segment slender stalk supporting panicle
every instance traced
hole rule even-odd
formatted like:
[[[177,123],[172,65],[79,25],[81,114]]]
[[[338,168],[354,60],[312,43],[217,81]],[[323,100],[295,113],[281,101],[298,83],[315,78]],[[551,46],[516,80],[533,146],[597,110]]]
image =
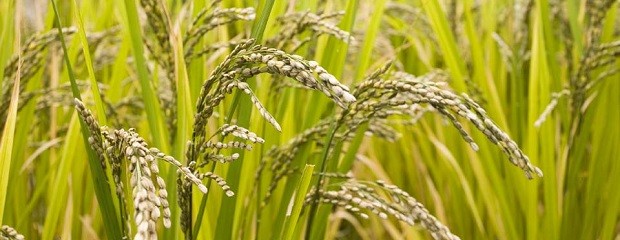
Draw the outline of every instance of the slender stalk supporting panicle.
[[[448,228],[433,216],[429,212],[424,206],[406,192],[394,185],[388,184],[382,181],[373,182],[368,184],[354,179],[339,184],[339,190],[318,190],[318,198],[316,198],[316,189],[312,189],[306,196],[306,205],[316,201],[341,207],[363,218],[369,218],[365,211],[371,212],[381,218],[386,219],[391,216],[412,226],[416,223],[418,223],[431,234],[434,239],[449,240],[461,239],[450,232]],[[390,197],[384,197],[383,192]]]
[[[0,229],[0,237],[2,237],[2,239],[13,240],[23,240],[25,239],[23,235],[19,234],[16,230],[11,227],[6,225],[2,225],[2,226]]]

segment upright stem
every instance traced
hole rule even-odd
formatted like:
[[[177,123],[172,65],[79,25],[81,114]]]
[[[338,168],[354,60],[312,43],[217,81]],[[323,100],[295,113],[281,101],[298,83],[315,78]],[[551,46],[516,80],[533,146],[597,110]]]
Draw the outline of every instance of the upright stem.
[[[328,135],[327,143],[324,149],[321,163],[320,167],[321,169],[319,173],[318,180],[315,186],[315,193],[313,197],[313,202],[309,214],[308,224],[305,235],[305,239],[310,239],[310,235],[312,232],[312,228],[315,216],[317,211],[318,205],[317,201],[319,196],[319,191],[322,187],[323,176],[327,166],[326,162],[329,155],[329,151],[335,135],[337,131],[340,126],[341,121],[337,121],[337,122],[333,124],[330,135]]]

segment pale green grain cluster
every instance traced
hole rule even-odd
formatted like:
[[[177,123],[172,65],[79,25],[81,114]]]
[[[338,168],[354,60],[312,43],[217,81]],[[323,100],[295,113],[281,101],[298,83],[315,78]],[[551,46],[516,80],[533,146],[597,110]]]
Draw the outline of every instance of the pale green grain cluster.
[[[317,38],[322,35],[332,36],[345,42],[351,42],[355,40],[348,32],[341,29],[334,23],[345,14],[344,12],[340,12],[316,14],[307,11],[305,12],[297,12],[285,15],[278,18],[278,22],[284,30],[279,34],[271,39],[267,40],[267,45],[282,49],[288,49],[290,46],[293,52],[305,44]],[[304,32],[309,32],[312,34],[309,37],[298,39]]]
[[[58,41],[58,37],[57,31],[53,30],[52,31],[34,35],[25,42],[19,54],[16,54],[12,57],[4,68],[4,75],[2,79],[0,91],[0,122],[3,122],[0,126],[4,126],[7,111],[9,106],[10,96],[18,69],[21,83],[20,86],[20,92],[24,91],[29,81],[33,76],[41,67],[45,57],[44,53],[49,46]],[[76,32],[76,28],[66,28],[62,30],[65,34],[70,35]]]
[[[18,69],[18,64],[21,64],[19,73],[20,79],[20,97],[19,108],[20,110],[29,103],[32,99],[36,99],[38,111],[54,106],[73,106],[73,97],[71,97],[69,84],[60,84],[59,86],[27,91],[26,87],[35,74],[43,67],[47,57],[46,52],[50,51],[54,52],[58,46],[59,41],[57,29],[51,31],[34,35],[28,38],[22,47],[19,54],[13,55],[5,67],[4,72],[4,77],[1,83],[0,96],[0,126],[3,126],[5,115],[8,108],[8,102],[10,98],[10,94]],[[91,49],[96,52],[95,59],[97,66],[101,67],[109,63],[111,59],[116,55],[107,48],[119,40],[115,36],[120,29],[112,28],[107,30],[99,32],[87,33],[87,40],[90,44]],[[62,30],[66,37],[70,37],[78,31],[73,26]],[[83,57],[80,53],[78,56],[78,63],[83,63]],[[80,82],[78,87],[88,87],[88,83]]]
[[[154,36],[154,41],[147,38],[146,42],[145,42],[153,57],[158,64],[164,68],[165,74],[169,82],[169,88],[175,88],[174,79],[174,60],[171,43],[169,37],[171,33],[170,25],[164,2],[157,0],[141,0],[140,3],[143,8],[147,18],[150,29]]]
[[[612,0],[590,0],[586,2],[587,9],[586,13],[589,17],[586,26],[585,30],[584,52],[577,66],[573,67],[571,63],[569,70],[575,70],[571,75],[569,85],[557,93],[553,93],[552,99],[535,123],[535,126],[539,127],[543,123],[558,104],[558,99],[564,96],[570,96],[571,111],[573,112],[573,118],[578,119],[581,111],[583,113],[588,106],[588,102],[587,98],[592,94],[594,87],[604,80],[618,73],[618,68],[613,65],[620,54],[620,42],[601,43],[601,36],[603,29],[603,21],[605,16],[612,6],[616,1]],[[571,57],[570,51],[567,51],[567,58]],[[566,47],[571,47],[573,42],[569,42]],[[574,120],[577,124],[581,120]],[[565,31],[569,31],[567,26]]]
[[[386,14],[391,17],[396,18],[409,24],[405,26],[409,31],[409,28],[420,31],[427,37],[434,41],[438,41],[434,34],[427,18],[422,10],[414,6],[409,5],[397,2],[389,2],[386,7]],[[394,29],[389,29],[388,34],[407,36],[406,35],[411,32],[405,32]],[[394,26],[391,24],[387,23],[385,24],[389,26]]]
[[[176,103],[177,97],[174,54],[172,50],[172,45],[170,41],[171,27],[169,17],[163,1],[157,0],[141,0],[140,3],[143,8],[146,15],[151,35],[144,39],[144,43],[151,54],[150,55],[163,70],[162,77],[157,76],[159,80],[158,95],[165,113],[167,125],[171,132],[171,135],[174,136],[176,125]]]
[[[250,21],[255,19],[255,12],[254,8],[222,8],[218,6],[222,0],[212,1],[210,6],[203,9],[199,12],[193,20],[184,38],[185,54],[186,61],[188,61],[195,57],[204,54],[202,53],[216,46],[209,46],[202,50],[197,49],[200,41],[208,32],[218,27],[238,21]],[[233,43],[229,42],[223,44],[227,45],[232,44],[236,45],[240,43]]]

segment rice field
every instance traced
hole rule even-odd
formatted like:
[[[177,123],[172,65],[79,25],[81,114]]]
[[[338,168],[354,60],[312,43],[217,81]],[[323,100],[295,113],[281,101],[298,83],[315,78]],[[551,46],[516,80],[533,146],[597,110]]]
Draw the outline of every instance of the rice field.
[[[331,0],[327,1],[171,0],[10,0],[0,1],[0,187],[0,240],[9,239],[466,239],[620,239],[620,61],[620,20],[616,0]]]

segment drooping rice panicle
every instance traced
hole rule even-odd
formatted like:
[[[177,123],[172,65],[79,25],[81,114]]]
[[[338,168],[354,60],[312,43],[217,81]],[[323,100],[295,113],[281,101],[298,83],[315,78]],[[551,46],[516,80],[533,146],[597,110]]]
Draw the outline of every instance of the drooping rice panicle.
[[[182,179],[187,179],[187,183],[196,185],[201,192],[206,193],[208,188],[203,185],[201,181],[188,167],[184,167],[181,163],[172,157],[163,153],[156,148],[149,148],[145,140],[132,129],[127,130],[112,130],[105,127],[100,127],[90,112],[81,101],[75,99],[75,105],[78,112],[86,124],[91,135],[89,142],[100,158],[104,167],[106,156],[110,159],[112,167],[112,173],[116,187],[116,194],[124,203],[123,184],[121,179],[122,171],[122,161],[128,160],[130,183],[135,211],[134,218],[137,230],[134,239],[157,239],[156,227],[158,219],[163,216],[163,223],[166,228],[171,227],[171,214],[165,182],[160,173],[157,161],[162,160],[176,167]]]
[[[211,75],[204,83],[197,101],[197,113],[195,118],[193,138],[194,148],[201,145],[205,140],[204,127],[208,118],[212,115],[215,108],[233,88],[239,88],[245,92],[252,92],[243,82],[248,78],[263,73],[267,73],[289,77],[306,86],[320,91],[342,106],[356,99],[348,92],[348,88],[340,83],[315,62],[305,60],[299,56],[287,54],[279,50],[258,45],[252,46],[254,40],[248,40],[235,48],[223,62],[213,71]],[[254,104],[258,106],[261,113],[268,121],[278,128],[278,124],[257,99],[253,98]],[[190,149],[190,159],[197,157],[197,149]]]
[[[101,163],[102,168],[105,170],[107,165],[105,156],[104,147],[104,142],[102,138],[101,129],[98,123],[92,114],[90,110],[88,110],[80,100],[74,98],[75,107],[80,117],[84,122],[88,128],[90,135],[88,139],[90,146],[97,154]]]
[[[136,133],[131,128],[128,132],[122,129],[108,133],[109,150],[110,154],[114,153],[119,154],[121,158],[131,160],[128,164],[131,175],[130,182],[132,188],[135,213],[135,221],[138,231],[135,238],[150,239],[156,238],[156,223],[161,215],[163,218],[164,227],[171,227],[171,218],[170,206],[164,180],[159,174],[159,169],[157,165],[157,160],[162,160],[176,167],[181,177],[187,179],[190,184],[196,185],[201,192],[206,193],[207,189],[198,178],[187,167],[183,167],[180,163],[172,157],[164,154],[156,148],[149,148],[145,141]]]
[[[339,184],[339,190],[320,190],[312,189],[306,196],[305,203],[309,204],[313,202],[318,202],[326,204],[332,204],[343,208],[363,218],[370,217],[364,212],[367,211],[383,219],[386,219],[391,216],[412,226],[416,223],[418,223],[431,234],[434,239],[442,239],[455,240],[460,238],[452,233],[446,226],[433,216],[429,212],[424,206],[406,192],[394,185],[388,184],[382,181],[377,181],[369,184],[353,179],[347,181]],[[379,192],[385,193],[390,197],[386,197]]]
[[[208,178],[213,179],[222,189],[228,197],[230,197],[234,196],[234,193],[227,184],[225,180],[221,177],[211,172],[207,172],[205,173],[199,173],[197,177],[201,179]]]
[[[493,143],[499,147],[508,157],[511,163],[521,168],[528,178],[532,178],[532,172],[542,178],[542,171],[530,163],[529,159],[512,139],[495,124],[478,104],[466,95],[459,96],[448,90],[442,89],[448,79],[448,75],[442,72],[434,72],[418,77],[403,72],[387,73],[390,65],[388,64],[376,71],[355,87],[353,93],[357,101],[351,104],[347,110],[342,112],[336,119],[342,119],[342,124],[347,126],[345,132],[335,136],[340,141],[347,141],[362,123],[371,122],[371,126],[377,126],[378,121],[393,115],[407,115],[405,109],[424,104],[429,105],[451,122],[474,151],[478,150],[479,146],[464,128],[459,118],[465,119],[470,122]],[[308,142],[320,140],[327,132],[329,128],[329,122],[321,122],[294,138],[284,145],[271,151],[269,155],[273,160],[271,164],[272,174],[270,191],[274,190],[279,179],[290,172],[290,165],[300,146]],[[266,162],[262,162],[258,170],[257,176],[263,169]],[[409,117],[414,117],[416,113],[411,113]]]

